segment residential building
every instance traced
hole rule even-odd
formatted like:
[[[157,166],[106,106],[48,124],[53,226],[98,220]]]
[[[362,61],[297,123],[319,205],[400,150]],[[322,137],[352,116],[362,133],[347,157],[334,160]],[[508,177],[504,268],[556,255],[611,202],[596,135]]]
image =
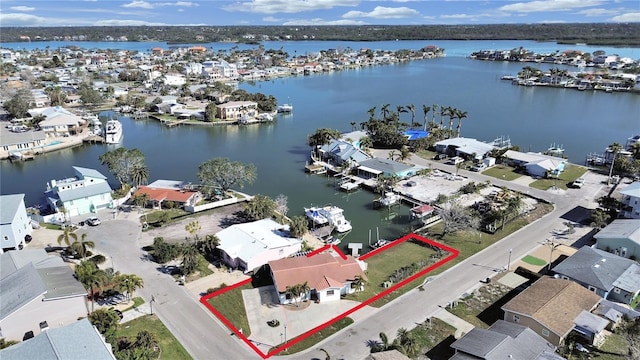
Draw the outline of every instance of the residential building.
[[[628,219],[640,219],[640,182],[636,181],[629,185],[619,192],[622,196],[621,203],[620,217]]]
[[[286,258],[269,262],[272,277],[281,304],[287,304],[298,300],[291,297],[286,288],[300,284],[307,283],[309,290],[308,294],[303,294],[300,299],[308,299],[323,302],[340,300],[341,295],[354,293],[357,289],[354,283],[358,278],[365,279],[366,264],[350,256],[342,257],[328,253],[320,253],[310,257],[304,256]]]
[[[640,293],[640,264],[634,261],[597,249],[588,246],[584,246],[552,269],[560,278],[574,281],[603,298],[613,301],[628,304]]]
[[[29,110],[29,114],[33,117],[40,115],[45,117],[45,119],[39,123],[39,127],[43,130],[46,136],[56,137],[73,135],[79,130],[79,126],[82,120],[80,117],[59,106],[54,107],[38,108]]]
[[[0,195],[0,237],[1,241],[0,254],[4,252],[4,249],[22,249],[27,241],[31,240],[32,229],[31,220],[27,214],[24,199],[25,194],[12,194],[10,195]]]
[[[319,157],[323,160],[335,165],[339,166],[346,162],[352,164],[358,164],[363,161],[371,158],[371,156],[362,150],[356,145],[345,140],[333,140],[331,143],[320,146],[318,150]]]
[[[288,237],[288,226],[282,225],[270,219],[264,219],[255,222],[232,225],[216,233],[216,235],[220,241],[218,248],[221,252],[223,262],[229,267],[246,271],[251,271],[258,268],[272,260],[279,259],[290,256],[300,251],[302,247],[302,241],[299,239]]]
[[[504,157],[507,163],[513,166],[526,169],[527,173],[531,176],[538,177],[558,176],[565,168],[567,161],[566,159],[532,152],[523,153],[515,150],[509,150],[505,152]]]
[[[88,310],[86,298],[87,292],[82,285],[74,276],[73,270],[58,256],[49,256],[44,249],[25,249],[21,251],[10,251],[0,255],[0,292],[2,296],[0,303],[0,327],[3,337],[8,340],[23,340],[25,333],[30,332],[36,334],[45,328],[57,328],[77,321],[79,317],[87,316]]]
[[[616,219],[611,223],[594,235],[596,242],[596,248],[613,253],[622,257],[634,260],[640,259],[640,219]]]
[[[443,140],[435,143],[436,152],[446,154],[452,157],[457,156],[467,159],[476,160],[481,160],[492,150],[497,148],[494,145],[469,138],[458,137]]]
[[[39,151],[45,144],[46,134],[42,131],[33,131],[21,132],[3,131],[0,140],[0,152],[8,154],[14,152]]]
[[[407,178],[415,175],[422,167],[415,165],[406,164],[388,159],[378,158],[377,157],[358,162],[357,175],[364,178],[376,178],[381,175],[388,176],[396,176],[400,178]]]
[[[560,356],[555,354],[556,347],[527,327],[517,324],[499,320],[487,329],[476,327],[449,346],[457,352],[448,359],[453,360],[468,360],[472,359],[495,360],[515,359],[522,360],[558,360],[565,359]]]
[[[561,345],[567,336],[576,326],[575,321],[583,311],[591,312],[595,308],[601,299],[598,295],[584,288],[575,282],[563,279],[557,279],[545,276],[541,278],[531,286],[502,306],[505,321],[526,326],[555,346]]]
[[[107,178],[97,170],[73,166],[74,176],[66,179],[58,180],[52,180],[47,183],[47,188],[45,195],[51,208],[57,212],[63,207],[66,213],[65,216],[75,216],[85,214],[92,213],[110,206],[113,200],[111,194],[112,190],[107,181]]]
[[[248,101],[232,101],[222,104],[216,105],[216,117],[223,120],[238,120],[243,117],[255,117],[257,114],[257,108],[258,104],[256,102]]]
[[[170,201],[181,206],[195,206],[203,198],[202,193],[194,189],[190,182],[167,180],[158,180],[146,186],[139,186],[135,194],[135,196],[146,194],[153,208],[161,208],[163,202]]]
[[[29,340],[11,346],[0,351],[0,358],[7,359],[25,359],[58,360],[83,359],[89,357],[93,360],[115,360],[111,345],[105,341],[103,337],[91,323],[85,318],[72,324],[60,328],[47,330]]]

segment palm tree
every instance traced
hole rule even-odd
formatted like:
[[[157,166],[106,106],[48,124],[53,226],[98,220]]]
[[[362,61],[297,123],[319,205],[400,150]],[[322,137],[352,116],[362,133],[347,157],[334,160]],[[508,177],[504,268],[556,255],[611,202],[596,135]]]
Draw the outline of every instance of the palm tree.
[[[428,114],[431,109],[432,108],[423,104],[423,109],[424,119],[423,117],[424,122],[423,127],[424,125],[424,131],[427,131],[428,115]]]
[[[212,234],[207,234],[202,241],[198,242],[198,244],[199,250],[206,254],[209,253],[213,253],[218,246],[220,245],[220,241],[218,237],[216,235]]]
[[[94,299],[96,295],[96,288],[98,290],[108,282],[108,277],[105,271],[98,269],[95,263],[87,261],[81,261],[79,265],[76,266],[75,271],[76,278],[84,285],[87,290],[90,290],[90,294],[92,303],[92,313],[94,308]]]
[[[356,122],[350,122],[351,128],[352,126],[352,131],[355,131],[356,129]]]
[[[456,109],[452,107],[447,107],[446,109],[446,113],[445,115],[449,117],[449,131],[451,132],[453,129],[453,119],[456,118],[457,114],[457,109]]]
[[[149,194],[145,193],[140,193],[135,195],[134,194],[133,201],[134,205],[140,207],[140,208],[144,208],[150,199],[150,198]]]
[[[137,289],[144,287],[144,283],[143,279],[134,274],[123,274],[119,275],[114,279],[116,283],[116,290],[127,295],[127,300],[130,301],[133,294]]]
[[[410,111],[412,116],[411,121],[411,127],[415,126],[414,125],[415,113],[415,106],[414,104],[410,104],[406,106],[406,109],[408,109],[409,113]]]
[[[89,252],[89,249],[93,249],[95,247],[95,243],[91,240],[87,240],[87,234],[83,233],[81,236],[81,241],[75,241],[69,246],[72,251],[83,259],[86,257]]]
[[[400,155],[396,150],[391,150],[388,154],[388,159],[393,160],[397,159]]]
[[[608,179],[608,183],[610,183],[616,158],[618,153],[623,149],[622,145],[616,142],[615,142],[608,147],[608,151],[612,153],[613,157],[611,163],[609,175]]]
[[[353,282],[350,284],[353,286],[351,287],[356,289],[356,293],[358,291],[362,291],[364,286],[367,282],[364,278],[364,277],[360,275],[356,275],[354,278]]]
[[[72,245],[70,239],[74,239],[74,241],[77,241],[78,237],[77,236],[70,227],[65,227],[62,234],[58,236],[57,241],[59,245],[63,242],[68,246]]]
[[[131,171],[131,179],[136,186],[140,186],[142,184],[146,184],[148,180],[149,176],[149,170],[147,166],[141,165],[136,165]]]
[[[440,110],[440,127],[444,126],[443,125],[443,118],[446,114],[447,116],[448,109],[450,109],[450,107],[442,107],[441,105]]]
[[[432,113],[432,117],[431,122],[434,123],[435,123],[436,109],[437,111],[438,106],[439,105],[434,103],[431,108]]]
[[[190,242],[182,246],[182,254],[181,271],[183,275],[189,275],[193,273],[197,269],[199,258],[198,259],[199,253],[195,243]]]
[[[389,104],[383,104],[381,108],[380,113],[382,116],[383,120],[387,118],[389,112],[388,107],[391,105]]]
[[[372,119],[374,118],[375,114],[376,107],[373,107],[368,110],[369,118]]]
[[[456,112],[456,116],[458,119],[458,121],[456,129],[457,137],[460,137],[461,130],[461,124],[463,119],[466,118],[468,113],[466,111],[458,110]]]

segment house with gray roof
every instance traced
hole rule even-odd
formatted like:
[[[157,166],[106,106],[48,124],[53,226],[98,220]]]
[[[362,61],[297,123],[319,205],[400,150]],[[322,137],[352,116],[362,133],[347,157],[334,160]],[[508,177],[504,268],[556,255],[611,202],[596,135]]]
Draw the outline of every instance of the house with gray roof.
[[[624,218],[631,219],[640,219],[640,182],[636,181],[622,189],[619,193],[622,195],[620,216]]]
[[[594,235],[596,242],[596,248],[613,253],[622,257],[636,260],[640,259],[640,219],[616,219],[611,223]]]
[[[558,176],[565,168],[567,161],[566,159],[561,158],[534,152],[526,152],[526,153],[513,150],[509,150],[504,153],[504,157],[509,165],[526,169],[527,173],[532,176],[541,177],[546,177],[551,175]]]
[[[640,293],[640,266],[637,262],[597,249],[585,246],[553,268],[553,270],[559,277],[577,282],[577,283],[604,298],[613,301],[628,304]]]
[[[390,176],[394,175],[400,178],[405,178],[413,176],[420,170],[424,168],[416,165],[401,163],[393,160],[380,158],[379,157],[368,159],[360,162],[357,168],[357,174],[358,176],[366,179],[375,178],[382,175],[386,176]]]
[[[111,194],[112,190],[107,181],[107,178],[97,170],[74,166],[74,176],[66,179],[58,180],[52,180],[47,183],[47,189],[44,193],[51,208],[58,212],[63,206],[68,216],[74,216],[96,212],[101,209],[111,206],[113,200]]]
[[[345,162],[357,164],[371,158],[371,156],[359,148],[357,145],[345,140],[338,140],[334,139],[331,143],[323,145],[318,147],[318,153],[321,159],[327,161],[333,165],[338,166],[342,165]]]
[[[31,220],[27,214],[24,199],[24,194],[12,194],[10,195],[0,195],[0,254],[4,252],[4,249],[22,249],[26,242],[30,240],[32,232]]]
[[[475,139],[459,137],[439,141],[435,143],[435,148],[437,152],[446,154],[452,157],[457,156],[467,159],[476,160],[483,160],[491,150],[498,148],[492,144],[483,142]]]
[[[520,325],[507,322],[503,320],[499,320],[488,329],[484,329],[476,327],[459,339],[454,342],[451,346],[456,352],[449,360],[462,360],[473,359],[496,360],[512,359],[525,360],[558,360],[565,359],[560,356],[555,354],[556,347],[527,327]]]
[[[22,340],[25,334],[30,331],[36,334],[43,329],[42,323],[48,328],[56,328],[75,322],[80,317],[86,316],[88,312],[86,297],[87,292],[82,285],[74,276],[72,269],[59,256],[50,256],[42,249],[25,249],[21,251],[10,251],[0,255],[0,293],[2,297],[0,304],[0,328],[1,336],[8,340]]]
[[[30,339],[11,346],[0,351],[0,358],[5,359],[23,359],[56,360],[85,359],[89,358],[93,360],[115,360],[111,345],[107,342],[92,324],[86,318],[63,327],[49,329]]]

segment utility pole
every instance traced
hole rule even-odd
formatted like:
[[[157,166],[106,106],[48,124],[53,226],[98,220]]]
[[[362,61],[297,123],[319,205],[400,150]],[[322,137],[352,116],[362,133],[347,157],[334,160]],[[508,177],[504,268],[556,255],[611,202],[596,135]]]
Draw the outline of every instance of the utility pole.
[[[509,249],[509,255],[508,260],[507,273],[510,269],[510,265],[512,252],[513,249]]]
[[[150,303],[150,312],[152,316],[153,314],[153,303],[155,302],[155,298],[152,294],[152,297]]]

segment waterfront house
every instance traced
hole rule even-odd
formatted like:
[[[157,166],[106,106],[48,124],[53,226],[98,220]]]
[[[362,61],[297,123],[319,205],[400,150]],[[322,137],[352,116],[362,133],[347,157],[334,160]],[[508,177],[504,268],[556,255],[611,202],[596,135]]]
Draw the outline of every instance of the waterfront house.
[[[59,106],[55,107],[51,107],[30,109],[29,113],[32,117],[43,116],[45,119],[39,123],[39,127],[43,130],[46,136],[58,137],[59,136],[67,136],[75,134],[79,130],[79,126],[82,121],[82,118]]]
[[[74,176],[69,178],[58,180],[52,180],[47,183],[47,189],[45,193],[46,198],[49,205],[54,211],[59,212],[62,206],[66,212],[65,216],[74,216],[96,212],[101,209],[105,209],[111,205],[113,200],[111,194],[112,190],[107,181],[107,178],[97,170],[73,166]]]
[[[39,151],[45,144],[46,136],[44,131],[13,132],[8,130],[2,129],[0,139],[0,153],[2,158],[8,157],[11,152]]]
[[[340,166],[345,162],[358,164],[360,162],[371,158],[371,156],[362,150],[356,145],[345,140],[339,139],[333,139],[331,143],[319,146],[317,150],[321,160],[329,162],[330,164]]]
[[[351,294],[357,290],[355,282],[359,279],[366,279],[364,272],[366,268],[366,263],[359,261],[351,256],[344,258],[328,253],[321,253],[310,257],[302,256],[269,261],[271,275],[281,304],[288,304],[300,300],[310,299],[322,302],[340,300],[341,295]],[[309,289],[308,294],[302,294],[300,299],[293,299],[287,292],[287,288],[307,282]]]
[[[616,219],[611,223],[594,235],[596,242],[596,248],[613,253],[622,257],[636,260],[640,258],[640,219]]]
[[[24,199],[24,194],[12,194],[8,195],[0,195],[0,237],[1,241],[0,254],[6,249],[13,249],[18,250],[23,248],[26,242],[30,240],[32,232],[31,220],[27,214]]]
[[[223,120],[238,120],[244,117],[255,117],[257,114],[257,109],[258,103],[251,101],[231,101],[223,104],[216,105],[216,117]]]
[[[24,341],[6,348],[0,351],[0,358],[7,359],[79,359],[86,358],[89,353],[92,360],[115,360],[112,350],[112,346],[106,342],[104,338],[88,319],[85,318],[72,324],[60,328],[43,330],[40,334],[36,335],[28,341]]]
[[[576,321],[583,311],[589,313],[594,310],[601,299],[601,297],[572,281],[544,276],[538,280],[531,286],[501,307],[504,312],[504,320],[512,323],[516,323],[528,327],[555,346],[561,345],[572,330],[576,328]]]
[[[640,182],[636,181],[629,185],[619,192],[622,196],[621,203],[620,217],[628,219],[640,219]]]
[[[37,333],[47,327],[52,328],[58,328],[68,324],[76,322],[78,318],[86,316],[88,312],[86,297],[87,293],[83,286],[74,276],[73,270],[64,262],[60,256],[49,256],[44,249],[25,249],[21,251],[10,251],[0,255],[0,290],[2,297],[0,304],[0,327],[3,337],[8,340],[23,340],[24,334],[30,331]]]
[[[458,137],[443,140],[435,143],[435,148],[438,153],[446,154],[451,157],[457,156],[465,159],[476,160],[481,160],[492,150],[497,148],[494,145],[469,138]]]
[[[228,267],[245,271],[251,271],[273,260],[279,259],[290,256],[300,251],[302,246],[302,240],[289,237],[288,226],[282,225],[270,219],[264,219],[258,221],[247,223],[233,225],[218,232],[216,235],[220,241],[220,245],[217,247],[221,253],[222,260]]]
[[[455,350],[455,354],[448,359],[453,360],[465,360],[472,359],[495,360],[513,359],[524,360],[561,360],[565,358],[555,354],[556,347],[527,327],[502,320],[498,320],[492,326],[487,329],[476,327],[462,337],[451,344],[450,347]]]
[[[203,199],[202,193],[194,189],[191,183],[182,181],[164,180],[157,180],[150,184],[145,186],[139,186],[138,190],[135,192],[135,196],[146,194],[153,208],[162,208],[163,202],[170,201],[176,204],[180,207],[187,206],[194,206]]]
[[[547,155],[539,153],[529,152],[525,153],[513,150],[509,150],[504,153],[505,162],[510,165],[519,168],[524,168],[530,176],[543,178],[550,176],[558,176],[563,171],[567,163],[567,159]]]
[[[382,175],[387,176],[396,176],[400,178],[407,178],[415,175],[422,167],[415,165],[402,163],[388,159],[380,158],[376,157],[359,162],[357,169],[357,175],[362,178],[369,179],[377,178]]]
[[[574,281],[603,298],[613,301],[628,304],[640,293],[640,266],[637,262],[597,249],[588,246],[584,246],[575,253],[553,268],[553,270],[560,278]]]

